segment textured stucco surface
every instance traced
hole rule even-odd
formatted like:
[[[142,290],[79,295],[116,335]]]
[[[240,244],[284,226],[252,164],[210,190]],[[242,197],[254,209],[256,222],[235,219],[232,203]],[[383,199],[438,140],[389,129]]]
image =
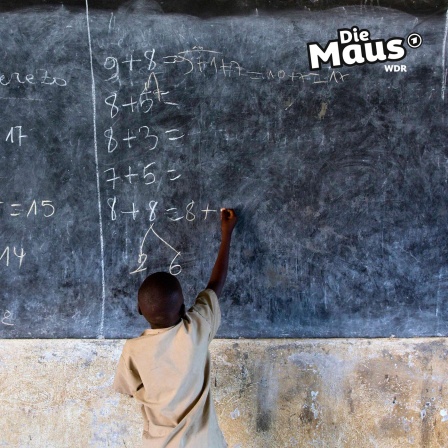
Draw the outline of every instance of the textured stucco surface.
[[[213,363],[213,391],[221,426],[231,448],[322,447],[328,448],[345,447],[351,448],[448,447],[448,389],[447,376],[448,340],[444,338],[433,339],[317,340],[215,340],[211,348]],[[140,447],[141,419],[139,409],[132,399],[115,394],[111,389],[115,366],[124,341],[115,340],[2,340],[0,348],[0,447],[80,447]]]

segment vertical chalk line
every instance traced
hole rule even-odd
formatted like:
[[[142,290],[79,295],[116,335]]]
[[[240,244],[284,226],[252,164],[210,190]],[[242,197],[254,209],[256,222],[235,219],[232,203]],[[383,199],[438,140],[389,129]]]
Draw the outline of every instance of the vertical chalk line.
[[[448,35],[448,8],[446,12],[445,30],[443,43],[442,56],[442,90],[441,94],[442,96],[442,100],[444,101],[446,86],[446,81],[447,77],[446,70],[446,51]]]
[[[101,317],[98,338],[103,339],[105,308],[105,301],[106,297],[105,290],[105,276],[104,253],[104,245],[103,228],[101,204],[100,182],[98,152],[96,116],[96,97],[95,82],[93,66],[93,59],[91,39],[89,19],[89,11],[88,0],[86,0],[86,11],[87,29],[89,48],[90,61],[92,84],[93,125],[94,131],[94,148],[96,172],[96,181],[98,205],[100,238],[101,262],[102,296]]]

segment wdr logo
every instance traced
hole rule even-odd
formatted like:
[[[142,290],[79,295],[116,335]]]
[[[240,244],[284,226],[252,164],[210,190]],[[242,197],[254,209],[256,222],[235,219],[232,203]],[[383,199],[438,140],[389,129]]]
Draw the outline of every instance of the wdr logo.
[[[406,54],[406,50],[404,46],[405,39],[398,37],[393,37],[386,41],[382,39],[371,40],[369,30],[359,30],[356,26],[349,29],[338,29],[338,39],[329,41],[324,49],[317,42],[307,43],[310,69],[313,70],[321,69],[322,63],[330,63],[332,68],[338,68],[344,65],[349,66],[379,63],[389,61],[397,62],[405,58]],[[421,46],[422,42],[422,38],[418,33],[413,33],[407,37],[407,43],[410,48],[417,48]],[[398,71],[395,67],[402,71],[403,66],[390,65],[391,68],[385,70],[393,72]]]
[[[407,70],[407,69],[406,65],[385,65],[384,67],[386,72],[406,72]]]

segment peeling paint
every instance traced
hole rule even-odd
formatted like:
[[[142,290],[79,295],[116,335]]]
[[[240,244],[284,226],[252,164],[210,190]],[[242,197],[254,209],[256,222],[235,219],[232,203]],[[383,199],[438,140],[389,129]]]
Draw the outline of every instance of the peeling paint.
[[[237,408],[232,412],[230,413],[230,417],[234,420],[241,416],[239,409]]]

